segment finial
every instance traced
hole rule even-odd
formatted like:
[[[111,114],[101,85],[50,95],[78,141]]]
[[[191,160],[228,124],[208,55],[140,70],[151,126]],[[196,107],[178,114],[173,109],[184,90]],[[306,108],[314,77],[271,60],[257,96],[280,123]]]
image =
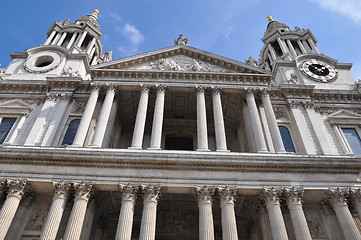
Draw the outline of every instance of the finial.
[[[269,22],[274,21],[272,15],[268,15],[267,18]]]
[[[96,17],[98,16],[99,12],[99,11],[100,10],[96,9],[94,10],[92,15]]]

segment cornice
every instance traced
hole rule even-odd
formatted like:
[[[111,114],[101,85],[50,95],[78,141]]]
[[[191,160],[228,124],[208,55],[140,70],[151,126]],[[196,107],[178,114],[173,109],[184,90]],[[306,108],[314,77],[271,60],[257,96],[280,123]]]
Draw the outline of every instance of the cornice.
[[[79,149],[47,148],[11,147],[7,146],[2,148],[0,155],[0,164],[21,164],[32,165],[72,167],[103,168],[123,168],[146,169],[183,170],[214,171],[243,172],[273,172],[280,173],[284,172],[305,173],[323,173],[346,174],[358,174],[361,166],[361,157],[337,156],[322,156],[302,155],[280,154],[263,154],[241,153],[203,153],[193,152],[181,153],[177,151],[138,151],[123,149],[99,150],[83,148]]]

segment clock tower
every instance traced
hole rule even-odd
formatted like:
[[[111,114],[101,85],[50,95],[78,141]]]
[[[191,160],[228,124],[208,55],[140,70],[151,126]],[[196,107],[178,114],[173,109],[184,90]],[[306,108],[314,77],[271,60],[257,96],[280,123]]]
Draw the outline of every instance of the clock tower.
[[[355,84],[355,80],[350,71],[352,64],[348,63],[340,63],[336,60],[320,53],[317,47],[317,40],[309,29],[302,29],[297,27],[293,30],[288,26],[275,20],[270,16],[268,16],[269,23],[262,40],[265,44],[260,53],[260,65],[267,70],[272,71],[274,77],[271,84],[274,86],[278,86],[282,84],[313,85],[315,89],[330,89],[349,90],[354,89]]]

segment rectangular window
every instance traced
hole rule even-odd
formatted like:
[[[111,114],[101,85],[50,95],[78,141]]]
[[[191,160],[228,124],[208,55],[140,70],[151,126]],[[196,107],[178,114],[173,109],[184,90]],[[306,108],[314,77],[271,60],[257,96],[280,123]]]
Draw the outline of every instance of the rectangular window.
[[[355,156],[361,156],[361,140],[359,135],[356,129],[354,128],[342,128],[342,131],[349,145]]]
[[[17,119],[18,118],[3,118],[0,124],[0,144],[2,144],[5,140],[10,131]]]
[[[69,124],[66,132],[62,142],[62,145],[69,145],[73,144],[73,141],[75,137],[80,121],[80,119],[73,119]]]

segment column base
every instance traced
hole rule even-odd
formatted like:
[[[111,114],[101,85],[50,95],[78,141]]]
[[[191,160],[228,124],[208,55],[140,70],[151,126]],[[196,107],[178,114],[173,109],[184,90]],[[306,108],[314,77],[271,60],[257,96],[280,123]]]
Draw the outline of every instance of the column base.
[[[142,148],[140,147],[128,147],[129,150],[142,150]]]
[[[65,148],[82,148],[82,146],[78,145],[69,145]]]
[[[216,150],[216,152],[230,152],[230,150],[224,149],[219,149],[221,150]]]
[[[87,148],[102,148],[100,146],[94,145],[89,145],[91,146],[87,146]]]
[[[258,150],[257,153],[271,153],[267,150]]]
[[[196,151],[205,152],[209,152],[211,150],[207,149],[196,149]]]
[[[162,150],[162,148],[156,147],[151,147],[147,148],[147,150]]]

